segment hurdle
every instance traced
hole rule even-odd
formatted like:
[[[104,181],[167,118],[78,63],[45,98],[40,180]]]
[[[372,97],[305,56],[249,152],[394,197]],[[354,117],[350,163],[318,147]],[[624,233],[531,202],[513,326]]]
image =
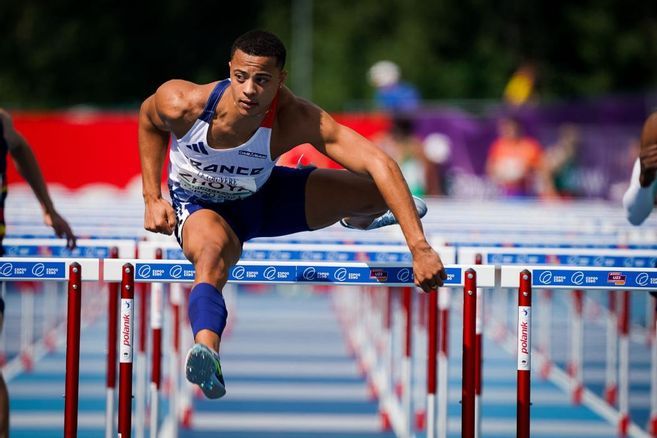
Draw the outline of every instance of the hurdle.
[[[5,257],[0,260],[0,281],[22,281],[26,280],[68,282],[66,370],[65,397],[64,432],[66,438],[77,437],[78,399],[78,381],[80,341],[81,307],[82,281],[99,281],[99,259],[84,259],[80,260],[68,259],[26,258],[11,258]]]
[[[620,291],[623,295],[623,305],[627,306],[628,290],[651,291],[657,287],[657,268],[606,268],[561,266],[557,268],[553,266],[530,266],[502,266],[500,286],[517,289],[519,298],[518,305],[518,408],[517,431],[518,437],[529,437],[530,411],[529,406],[530,394],[529,390],[531,350],[531,290],[547,288],[554,289],[591,289]],[[585,388],[582,389],[582,400],[586,401],[611,422],[617,423],[619,435],[647,436],[639,427],[632,423],[629,414],[629,370],[627,359],[629,352],[621,356],[619,387],[619,412],[615,413],[609,407],[600,403],[598,397]],[[621,349],[628,350],[628,343],[621,343]],[[623,321],[621,330],[626,330],[627,321]]]
[[[377,286],[412,287],[412,279],[410,265],[402,263],[341,263],[298,261],[292,262],[258,262],[242,261],[232,268],[229,275],[229,282],[247,284],[295,284],[322,285]],[[105,259],[104,264],[104,280],[110,282],[127,281],[128,289],[134,289],[130,282],[148,282],[169,283],[192,282],[194,278],[194,271],[191,263],[179,261],[132,259]],[[494,286],[494,268],[489,266],[469,266],[454,265],[445,267],[448,277],[445,284],[450,287],[466,286],[465,294],[471,302],[471,326],[472,330],[468,330],[468,340],[474,345],[474,311],[476,304],[475,280],[486,287]],[[393,402],[391,392],[383,392],[384,398],[382,402],[389,410],[395,431],[400,436],[409,436],[407,432],[412,416],[403,414],[400,405]],[[469,419],[474,418],[474,368],[468,367],[466,372],[473,375],[466,381],[468,386],[464,391],[464,436],[470,437],[474,436],[474,426]],[[434,424],[435,393],[427,393],[429,424]],[[129,420],[120,421],[119,431],[122,437],[130,437]],[[129,403],[119,410],[119,417],[129,415],[126,410],[131,408]],[[130,270],[135,277],[125,278],[125,270]],[[428,356],[436,356],[436,344]],[[469,345],[466,354],[471,354],[472,350]],[[122,290],[127,289],[124,283]]]
[[[615,269],[634,268],[651,269],[657,260],[657,250],[600,249],[580,248],[521,248],[480,247],[476,248],[459,248],[457,255],[460,262],[466,263],[481,254],[486,262],[498,265],[514,264],[519,265],[544,264],[555,264],[563,266],[589,267]],[[615,406],[618,396],[622,395],[619,411],[627,424],[629,420],[629,404],[627,392],[620,394],[618,384],[617,373],[626,381],[629,371],[629,292],[618,293],[612,289],[608,292],[609,314],[606,323],[606,335],[604,391],[599,400],[591,402],[594,394],[590,392],[586,404],[611,422],[617,421],[608,414],[608,409]],[[570,361],[566,368],[568,384],[567,388],[574,404],[582,403],[584,387],[583,378],[583,289],[576,283],[573,287],[573,297],[570,320],[572,332],[570,348]],[[549,345],[550,330],[549,326],[552,292],[550,288],[539,288],[539,299],[544,300],[538,307],[539,316],[537,356],[541,363],[540,373],[543,378],[553,377],[558,381],[562,373],[558,370],[554,371]],[[650,418],[654,420],[657,410],[657,383],[650,382],[651,410]],[[654,330],[654,320],[650,319],[647,325],[649,332]],[[651,372],[651,381],[657,380],[657,369]],[[653,433],[657,432],[650,422],[650,428]],[[653,353],[655,349],[654,342],[651,346]],[[616,342],[619,338],[620,352]],[[626,425],[618,429],[627,430]],[[602,399],[608,405],[603,407]]]

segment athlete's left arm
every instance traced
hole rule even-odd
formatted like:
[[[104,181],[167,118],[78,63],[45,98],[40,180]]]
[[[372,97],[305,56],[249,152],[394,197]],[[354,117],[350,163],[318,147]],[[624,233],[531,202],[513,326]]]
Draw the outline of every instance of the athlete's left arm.
[[[47,189],[45,181],[35,156],[31,148],[25,138],[15,129],[10,115],[5,110],[0,110],[0,117],[3,127],[4,136],[8,146],[9,153],[20,175],[27,181],[38,200],[42,208],[44,217],[44,223],[52,228],[57,236],[66,238],[67,242],[67,246],[71,249],[76,246],[76,238],[67,222],[56,210]]]
[[[428,243],[408,187],[396,162],[378,147],[351,129],[338,123],[326,112],[306,101],[298,100],[297,121],[294,126],[299,127],[307,142],[311,143],[317,149],[352,172],[371,177],[388,206],[398,221],[414,260],[414,270],[418,286],[427,291],[435,284],[440,286],[446,275],[440,258]]]

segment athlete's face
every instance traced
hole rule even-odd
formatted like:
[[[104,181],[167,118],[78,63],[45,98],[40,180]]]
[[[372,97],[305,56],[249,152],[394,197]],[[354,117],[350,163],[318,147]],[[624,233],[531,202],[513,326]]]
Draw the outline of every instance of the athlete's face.
[[[268,109],[278,90],[283,84],[286,77],[286,72],[277,67],[275,57],[270,57],[249,55],[240,50],[236,50],[229,64],[231,81],[230,91],[235,105],[240,114],[247,116],[256,116],[264,114]]]

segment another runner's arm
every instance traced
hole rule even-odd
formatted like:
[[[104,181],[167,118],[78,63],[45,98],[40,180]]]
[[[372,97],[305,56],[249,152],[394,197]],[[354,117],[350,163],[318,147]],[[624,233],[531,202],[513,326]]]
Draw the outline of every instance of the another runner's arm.
[[[657,182],[655,175],[657,168],[657,112],[648,118],[644,124],[641,140],[641,147],[640,154],[635,163],[630,181],[630,185],[623,198],[623,204],[626,210],[626,214],[629,222],[635,225],[639,225],[648,217],[652,210],[655,202],[655,195],[657,191]]]
[[[71,228],[67,222],[56,210],[48,191],[46,183],[37,160],[32,149],[25,138],[14,127],[13,122],[9,114],[3,110],[0,110],[0,121],[3,127],[4,136],[8,146],[8,151],[20,175],[27,181],[40,204],[43,210],[44,220],[45,224],[53,228],[56,235],[67,239],[67,247],[71,249],[76,246],[76,238]]]

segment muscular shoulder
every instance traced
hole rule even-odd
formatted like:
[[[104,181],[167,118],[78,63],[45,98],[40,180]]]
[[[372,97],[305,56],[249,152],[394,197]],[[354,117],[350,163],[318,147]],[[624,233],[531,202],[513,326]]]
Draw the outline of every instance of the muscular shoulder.
[[[281,89],[279,100],[279,107],[277,117],[277,124],[282,135],[292,143],[296,143],[292,147],[302,143],[310,143],[315,144],[323,141],[332,128],[335,122],[325,111],[313,103],[307,100],[296,96],[288,89],[285,87]]]
[[[209,92],[208,85],[200,85],[190,82],[182,80],[170,80],[161,85],[157,90],[152,97],[155,111],[159,117],[166,121],[192,121],[198,117],[202,111]]]

